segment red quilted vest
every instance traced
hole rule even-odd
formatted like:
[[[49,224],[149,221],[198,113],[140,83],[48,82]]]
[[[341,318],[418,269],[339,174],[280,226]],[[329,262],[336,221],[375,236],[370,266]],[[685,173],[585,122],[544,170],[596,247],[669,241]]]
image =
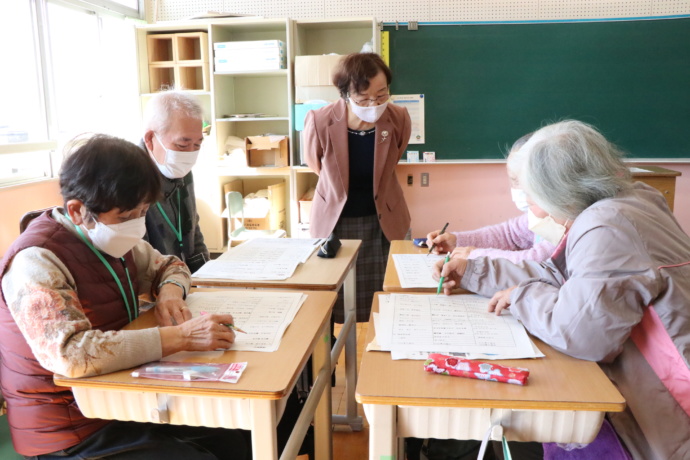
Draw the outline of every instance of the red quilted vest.
[[[15,450],[22,455],[31,456],[54,452],[76,445],[109,422],[101,419],[89,419],[83,416],[76,404],[71,389],[57,386],[53,383],[53,374],[39,364],[8,310],[3,293],[0,297],[0,371],[3,394],[8,404],[8,420]],[[14,256],[22,250],[31,247],[40,247],[51,251],[63,262],[78,286],[77,295],[84,311],[93,328],[105,331],[120,329],[129,322],[128,314],[120,291],[111,274],[104,265],[82,240],[53,219],[48,211],[32,221],[30,225],[10,247],[0,263],[0,275],[4,275]],[[103,254],[119,278],[127,296],[131,295],[126,275],[121,260]],[[138,294],[137,271],[130,251],[125,257],[134,289]]]

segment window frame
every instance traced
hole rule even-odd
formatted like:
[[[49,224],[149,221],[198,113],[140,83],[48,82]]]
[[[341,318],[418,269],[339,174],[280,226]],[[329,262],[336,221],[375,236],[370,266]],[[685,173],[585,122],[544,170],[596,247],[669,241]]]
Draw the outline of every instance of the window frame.
[[[58,147],[57,134],[58,125],[55,104],[56,95],[51,75],[52,69],[47,11],[49,3],[58,4],[88,11],[92,11],[96,14],[118,15],[135,20],[144,20],[144,0],[138,0],[138,9],[129,8],[110,0],[28,0],[31,4],[31,12],[39,80],[37,89],[40,93],[41,109],[46,127],[47,138],[38,141],[4,144],[0,144],[0,156],[7,154],[33,153],[39,151],[48,151],[51,159],[50,170],[50,176],[33,178],[22,180],[6,179],[0,179],[0,188],[8,188],[31,182],[56,179],[59,163],[54,162]]]

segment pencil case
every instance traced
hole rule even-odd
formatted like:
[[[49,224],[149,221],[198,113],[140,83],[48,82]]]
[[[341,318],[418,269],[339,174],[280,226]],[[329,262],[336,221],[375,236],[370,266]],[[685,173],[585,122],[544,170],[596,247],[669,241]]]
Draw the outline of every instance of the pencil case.
[[[424,364],[424,371],[446,375],[492,381],[522,385],[526,385],[529,375],[529,370],[522,368],[516,368],[503,366],[493,363],[480,362],[441,354],[430,354]]]
[[[317,256],[324,258],[334,258],[338,251],[341,246],[341,242],[337,236],[332,232],[327,239],[323,242],[318,251]]]

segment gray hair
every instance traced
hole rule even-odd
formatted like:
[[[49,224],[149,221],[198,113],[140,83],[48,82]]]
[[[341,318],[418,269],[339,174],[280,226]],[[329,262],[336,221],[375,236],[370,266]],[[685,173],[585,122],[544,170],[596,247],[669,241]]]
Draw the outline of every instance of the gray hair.
[[[537,205],[554,217],[573,220],[583,211],[597,201],[613,197],[631,187],[631,173],[622,160],[623,153],[593,127],[583,122],[572,120],[565,120],[539,129],[518,152],[524,162],[520,172],[520,181],[525,191]]]
[[[149,101],[144,112],[144,130],[147,131],[151,130],[160,133],[165,133],[169,125],[170,118],[174,115],[180,115],[191,118],[201,120],[203,119],[203,110],[197,99],[193,96],[185,92],[172,90],[156,93]]]

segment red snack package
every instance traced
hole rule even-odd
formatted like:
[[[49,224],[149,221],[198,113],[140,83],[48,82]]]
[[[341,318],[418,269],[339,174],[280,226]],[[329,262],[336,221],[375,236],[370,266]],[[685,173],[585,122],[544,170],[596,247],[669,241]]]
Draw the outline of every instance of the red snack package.
[[[515,384],[522,385],[526,385],[529,375],[529,370],[521,368],[515,368],[503,366],[497,364],[480,362],[441,354],[430,354],[424,365],[424,371],[447,375]]]

